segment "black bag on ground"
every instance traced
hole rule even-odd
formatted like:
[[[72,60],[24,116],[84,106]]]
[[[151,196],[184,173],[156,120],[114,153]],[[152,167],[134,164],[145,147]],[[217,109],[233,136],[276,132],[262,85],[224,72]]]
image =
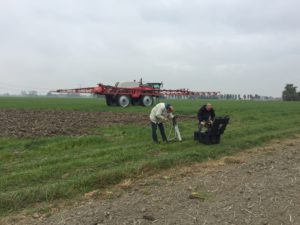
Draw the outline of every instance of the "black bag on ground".
[[[199,131],[199,130],[194,132],[194,140],[198,141],[204,144],[210,145],[211,144],[219,144],[221,135],[223,134],[225,130],[230,118],[227,116],[220,116],[215,118],[213,122],[207,129],[207,131],[203,132]]]

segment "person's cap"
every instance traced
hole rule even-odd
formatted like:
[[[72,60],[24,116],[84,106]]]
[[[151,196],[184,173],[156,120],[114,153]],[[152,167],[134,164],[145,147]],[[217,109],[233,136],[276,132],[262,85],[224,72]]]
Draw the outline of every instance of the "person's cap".
[[[167,103],[166,105],[166,109],[170,111],[173,111],[174,109],[172,105]]]

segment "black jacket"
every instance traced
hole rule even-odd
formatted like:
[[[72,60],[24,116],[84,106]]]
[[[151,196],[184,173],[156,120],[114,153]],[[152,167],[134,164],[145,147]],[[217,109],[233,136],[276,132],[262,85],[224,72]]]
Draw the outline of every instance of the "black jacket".
[[[206,122],[210,120],[208,119],[214,120],[215,116],[214,108],[213,110],[212,108],[209,112],[206,108],[206,105],[203,105],[199,110],[197,116],[198,114],[198,118],[199,122],[205,121]]]

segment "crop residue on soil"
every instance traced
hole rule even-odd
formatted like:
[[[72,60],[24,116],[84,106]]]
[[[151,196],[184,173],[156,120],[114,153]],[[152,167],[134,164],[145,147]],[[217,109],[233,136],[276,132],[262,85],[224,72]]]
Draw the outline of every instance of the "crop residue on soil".
[[[106,125],[119,124],[129,124],[134,122],[136,124],[147,124],[148,120],[148,116],[144,114],[138,113],[112,112],[89,112],[73,111],[51,110],[28,110],[2,109],[0,112],[0,136],[11,137],[37,137],[54,136],[63,135],[76,136],[92,134],[93,127],[94,128]]]

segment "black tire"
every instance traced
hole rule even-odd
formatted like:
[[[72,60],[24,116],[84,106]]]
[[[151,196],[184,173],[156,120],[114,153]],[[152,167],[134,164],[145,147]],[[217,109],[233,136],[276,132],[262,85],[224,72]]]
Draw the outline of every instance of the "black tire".
[[[153,105],[153,97],[149,96],[143,96],[141,100],[141,104],[146,107],[149,107]]]
[[[124,108],[128,106],[129,106],[130,102],[131,102],[130,97],[129,97],[125,95],[121,95],[120,97],[119,95],[118,101],[118,105],[119,105]]]
[[[105,97],[107,106],[112,106],[113,104],[113,99],[111,95],[106,95]]]

